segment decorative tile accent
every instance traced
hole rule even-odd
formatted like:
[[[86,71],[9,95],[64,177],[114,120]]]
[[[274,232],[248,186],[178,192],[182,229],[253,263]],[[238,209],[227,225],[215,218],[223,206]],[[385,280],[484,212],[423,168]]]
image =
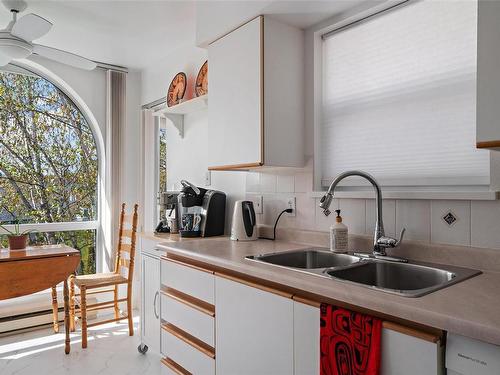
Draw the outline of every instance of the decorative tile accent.
[[[458,218],[450,211],[449,211],[441,218],[450,226],[451,226],[457,222]]]
[[[471,208],[470,201],[438,200],[433,200],[431,203],[431,243],[452,244],[470,246],[470,238]]]

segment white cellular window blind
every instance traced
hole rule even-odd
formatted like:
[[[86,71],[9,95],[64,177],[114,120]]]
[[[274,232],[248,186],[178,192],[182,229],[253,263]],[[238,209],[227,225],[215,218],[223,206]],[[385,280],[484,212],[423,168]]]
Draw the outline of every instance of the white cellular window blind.
[[[477,2],[473,0],[463,1],[443,1],[421,0],[389,11],[325,37],[323,43],[323,90],[320,156],[323,186],[338,174],[346,170],[359,169],[369,172],[384,185],[402,186],[481,185],[489,184],[489,151],[475,149],[476,121],[476,66]]]

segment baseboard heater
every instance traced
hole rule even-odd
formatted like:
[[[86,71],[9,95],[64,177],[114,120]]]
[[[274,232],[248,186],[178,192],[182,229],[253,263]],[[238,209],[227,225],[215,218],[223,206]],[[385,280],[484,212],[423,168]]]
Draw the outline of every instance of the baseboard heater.
[[[53,314],[52,309],[46,309],[46,304],[41,310],[28,312],[10,316],[7,316],[0,318],[0,335],[6,335],[23,330],[43,327],[46,326],[52,326],[53,322]],[[58,313],[60,332],[64,332],[64,308],[59,306]],[[89,312],[87,316],[89,320],[93,319],[97,316],[96,312]],[[89,304],[97,303],[97,298],[89,298],[88,301]]]

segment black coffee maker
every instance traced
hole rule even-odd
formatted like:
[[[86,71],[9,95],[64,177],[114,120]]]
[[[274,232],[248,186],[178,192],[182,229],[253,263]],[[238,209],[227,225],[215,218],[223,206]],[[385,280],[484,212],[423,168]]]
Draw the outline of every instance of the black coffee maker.
[[[224,235],[225,220],[226,194],[219,191],[200,188],[184,180],[181,181],[182,187],[181,191],[178,197],[179,231],[182,237],[207,237],[220,235]]]

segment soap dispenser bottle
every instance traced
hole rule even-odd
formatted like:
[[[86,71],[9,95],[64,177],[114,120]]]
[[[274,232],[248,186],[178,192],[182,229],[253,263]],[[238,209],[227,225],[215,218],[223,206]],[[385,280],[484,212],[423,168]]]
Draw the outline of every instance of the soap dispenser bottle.
[[[335,211],[337,215],[336,217],[336,221],[330,228],[330,251],[337,253],[347,253],[348,247],[348,229],[346,225],[342,223],[342,218],[340,215],[340,209],[336,210]]]

